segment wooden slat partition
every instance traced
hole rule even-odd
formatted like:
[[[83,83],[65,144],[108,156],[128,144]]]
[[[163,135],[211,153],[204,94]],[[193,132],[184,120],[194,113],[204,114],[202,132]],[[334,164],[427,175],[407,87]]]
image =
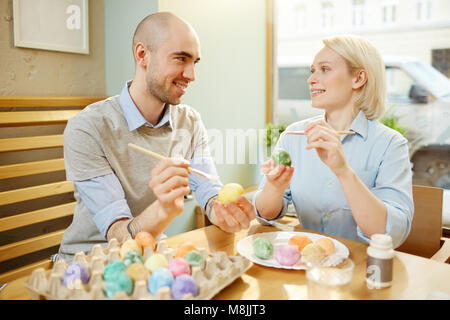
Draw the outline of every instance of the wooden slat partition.
[[[60,230],[53,232],[49,233],[36,237],[17,242],[2,246],[0,246],[0,262],[1,262],[44,249],[59,245],[60,241],[61,241],[64,230]]]
[[[34,175],[64,171],[64,159],[58,155],[56,159],[42,159],[43,152],[35,154],[35,150],[63,148],[63,127],[57,126],[48,131],[53,133],[45,135],[46,131],[44,125],[55,125],[66,124],[69,119],[77,114],[87,105],[106,98],[102,97],[83,96],[75,97],[19,97],[0,97],[0,129],[7,128],[9,137],[0,138],[0,154],[10,153],[8,157],[8,161],[0,165],[0,183],[6,179],[15,179],[8,182],[20,181],[22,188],[11,186],[8,190],[0,192],[0,210],[13,207],[16,212],[2,214],[0,220],[0,232],[6,235],[4,239],[12,239],[8,242],[3,241],[0,250],[0,261],[12,264],[14,269],[1,270],[0,279],[1,284],[29,274],[38,267],[51,268],[52,263],[48,255],[53,253],[45,249],[57,247],[60,243],[64,230],[70,222],[66,217],[70,217],[73,213],[76,203],[72,197],[58,196],[74,192],[73,181],[55,181],[60,175],[40,176],[39,185],[35,185],[37,178],[28,179]],[[25,126],[30,127],[40,125],[39,130],[27,130],[19,131]],[[33,208],[25,212],[17,211],[29,206],[23,201],[29,201]],[[28,132],[39,132],[40,135],[22,136]],[[48,203],[48,197],[52,197],[52,204]],[[21,232],[31,232],[28,235]],[[13,135],[17,129],[17,136]]]
[[[26,276],[32,273],[32,271],[38,268],[50,269],[52,266],[53,262],[49,259],[45,259],[34,263],[6,272],[2,274],[0,274],[0,284],[3,283],[7,283],[14,280],[24,276]]]
[[[0,179],[4,179],[20,177],[37,174],[59,171],[64,170],[64,161],[63,157],[58,159],[54,159],[23,163],[17,164],[8,165],[0,166]]]
[[[76,201],[68,203],[51,207],[32,211],[3,218],[0,219],[0,232],[14,229],[33,224],[55,219],[67,216],[72,215],[75,207]]]
[[[61,181],[63,182],[58,182],[30,187],[0,192],[0,206],[25,201],[56,195],[60,194],[69,193],[74,191],[73,182],[71,181]]]
[[[0,99],[0,108],[7,108],[16,107],[29,108],[52,107],[84,107],[92,103],[105,99],[105,96],[2,96]]]
[[[10,138],[0,139],[0,152],[10,152],[32,150],[37,150],[42,149],[62,147],[63,145],[63,135],[61,134],[59,135],[33,136],[33,137]]]
[[[0,127],[22,126],[37,125],[61,124],[66,123],[68,119],[79,113],[79,110],[57,110],[53,111],[30,111],[4,112],[0,112]]]

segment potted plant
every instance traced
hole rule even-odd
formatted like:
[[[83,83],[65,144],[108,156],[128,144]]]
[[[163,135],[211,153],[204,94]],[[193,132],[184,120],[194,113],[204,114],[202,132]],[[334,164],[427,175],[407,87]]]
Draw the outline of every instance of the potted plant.
[[[265,143],[266,147],[271,148],[269,147],[275,146],[282,132],[286,130],[287,124],[276,124],[268,123],[266,126],[266,136]]]
[[[405,128],[401,125],[399,123],[399,117],[394,114],[395,105],[392,105],[384,114],[379,120],[379,122],[380,122],[388,127],[397,131],[405,137],[406,137],[407,132]]]

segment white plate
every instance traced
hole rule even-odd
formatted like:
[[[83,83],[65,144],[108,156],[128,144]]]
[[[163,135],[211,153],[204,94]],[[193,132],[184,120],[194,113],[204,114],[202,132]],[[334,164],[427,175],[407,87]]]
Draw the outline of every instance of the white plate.
[[[264,266],[287,269],[301,270],[306,268],[305,264],[300,261],[301,259],[294,266],[281,266],[275,258],[268,259],[266,260],[260,259],[254,255],[253,248],[253,241],[259,237],[264,237],[271,241],[274,248],[281,245],[286,245],[291,237],[295,235],[299,235],[306,236],[314,242],[321,238],[327,238],[333,241],[335,248],[335,252],[329,257],[338,256],[346,259],[349,255],[349,250],[344,244],[332,238],[313,233],[280,231],[278,232],[272,232],[253,234],[241,240],[237,243],[237,249],[238,253],[253,262]]]

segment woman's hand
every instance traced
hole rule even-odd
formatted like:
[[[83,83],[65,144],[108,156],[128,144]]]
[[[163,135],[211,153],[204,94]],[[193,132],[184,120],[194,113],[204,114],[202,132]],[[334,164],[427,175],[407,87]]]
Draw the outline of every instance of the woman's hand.
[[[189,174],[187,168],[191,165],[188,161],[182,158],[171,158],[162,161],[151,171],[152,177],[149,183],[149,186],[153,191],[163,209],[169,216],[178,215],[183,211],[184,205],[184,195],[190,193],[189,182]]]
[[[310,123],[305,127],[305,131],[307,134],[307,143],[306,149],[309,150],[315,148],[319,157],[338,177],[346,171],[349,167],[344,154],[341,141],[340,136],[329,124],[322,120],[318,120]]]
[[[261,165],[261,171],[265,174],[266,182],[260,193],[258,195],[255,201],[256,208],[261,217],[271,220],[278,216],[283,206],[283,196],[285,191],[290,185],[290,181],[294,172],[294,167],[281,165],[274,167],[275,163],[274,160],[268,160]]]
[[[275,160],[268,160],[261,165],[261,171],[265,174],[266,178],[266,183],[275,189],[280,191],[284,193],[284,191],[289,187],[290,183],[294,170],[294,168],[290,166],[281,165],[281,164],[275,167]]]

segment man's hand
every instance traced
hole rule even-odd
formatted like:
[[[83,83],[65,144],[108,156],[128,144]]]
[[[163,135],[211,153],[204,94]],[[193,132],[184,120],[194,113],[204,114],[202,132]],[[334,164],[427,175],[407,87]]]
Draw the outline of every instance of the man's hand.
[[[170,158],[159,163],[151,172],[152,177],[149,182],[149,186],[153,191],[157,199],[140,213],[132,219],[124,219],[116,220],[110,227],[107,232],[107,239],[115,238],[121,241],[129,237],[129,231],[134,235],[141,231],[146,231],[151,233],[155,238],[163,232],[173,219],[183,211],[184,205],[184,195],[190,193],[188,173],[189,162],[181,158]]]
[[[162,161],[151,171],[152,177],[149,183],[149,186],[153,191],[161,206],[166,213],[171,216],[178,215],[183,211],[184,203],[184,195],[190,193],[189,182],[189,174],[187,169],[190,164],[188,161],[182,158],[172,158]]]
[[[213,201],[213,212],[208,205],[207,212],[208,216],[212,223],[216,225],[224,231],[231,233],[239,231],[242,229],[246,229],[250,227],[250,223],[256,216],[256,214],[252,204],[245,196],[239,196],[237,203],[230,202],[226,204],[221,203],[214,198],[209,201]]]

